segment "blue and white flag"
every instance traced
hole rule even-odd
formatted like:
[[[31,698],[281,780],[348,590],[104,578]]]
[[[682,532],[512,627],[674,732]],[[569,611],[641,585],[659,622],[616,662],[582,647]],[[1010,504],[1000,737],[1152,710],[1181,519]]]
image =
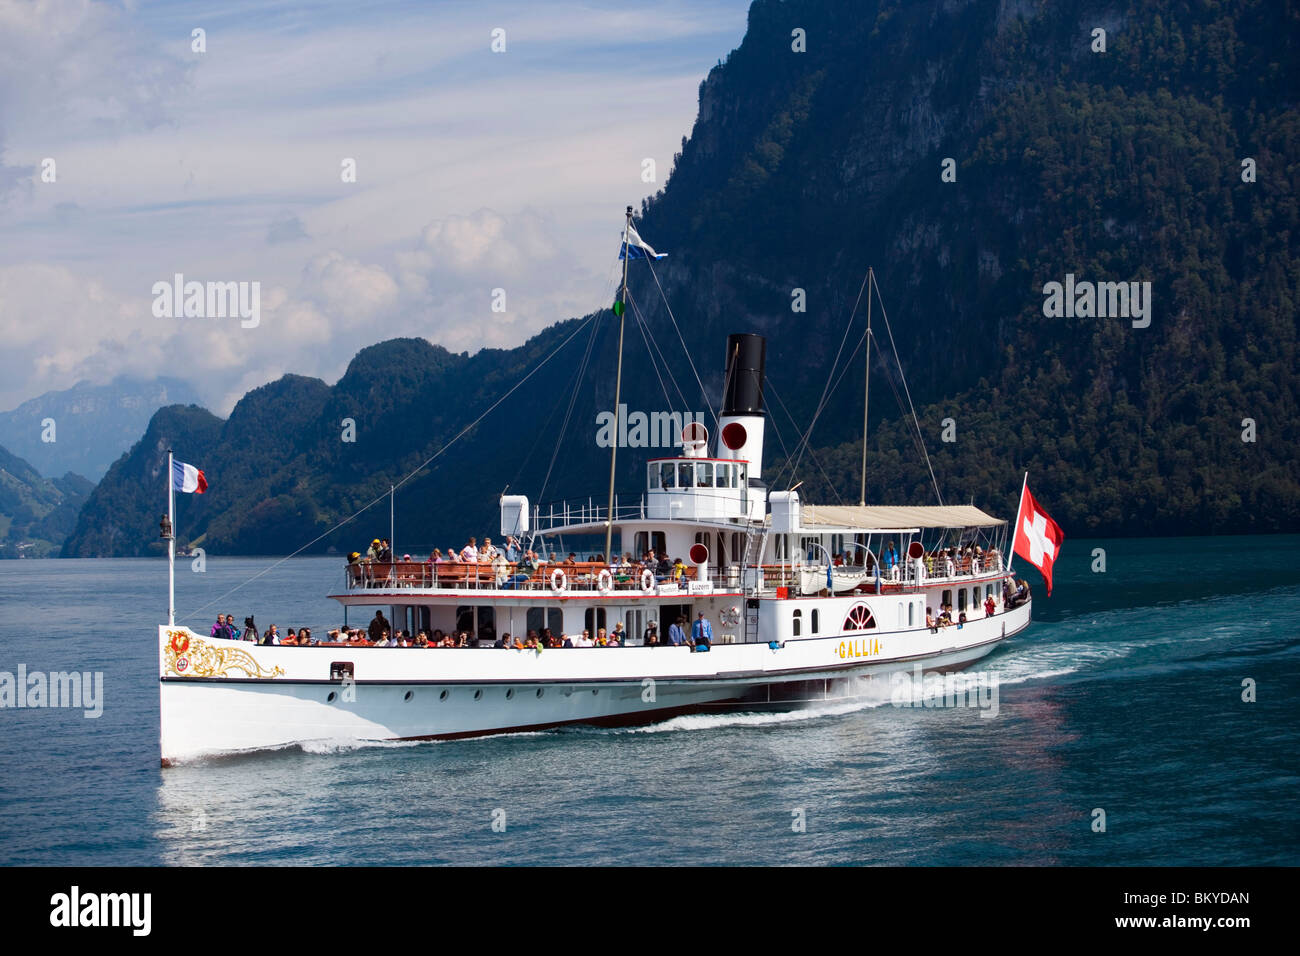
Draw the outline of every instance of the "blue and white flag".
[[[624,243],[620,249],[619,259],[626,258],[630,260],[645,259],[661,259],[666,257],[668,253],[658,253],[638,235],[634,227],[628,225],[625,230]]]

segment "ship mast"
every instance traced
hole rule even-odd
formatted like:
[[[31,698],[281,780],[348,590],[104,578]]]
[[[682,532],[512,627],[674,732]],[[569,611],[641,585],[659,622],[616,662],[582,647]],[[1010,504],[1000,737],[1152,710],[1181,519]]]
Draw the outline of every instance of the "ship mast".
[[[633,207],[629,205],[626,210],[623,257],[623,276],[619,299],[615,301],[614,310],[620,320],[617,361],[616,386],[614,400],[614,422],[618,423],[621,388],[622,358],[627,292],[628,266],[629,258],[628,253]],[[612,529],[614,502],[615,472],[618,443],[618,430],[616,426],[614,440],[611,444],[611,457],[608,504],[604,556],[606,563],[611,563]]]
[[[871,327],[871,304],[873,277],[873,270],[869,265],[867,295],[868,299],[867,322],[865,341],[864,411],[863,424],[862,469],[861,477],[860,506],[865,506],[866,467],[867,447],[867,418],[869,394]]]

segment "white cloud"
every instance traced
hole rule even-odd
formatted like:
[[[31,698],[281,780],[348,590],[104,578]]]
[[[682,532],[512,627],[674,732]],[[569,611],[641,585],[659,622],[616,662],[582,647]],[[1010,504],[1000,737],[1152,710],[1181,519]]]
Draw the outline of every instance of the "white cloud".
[[[123,372],[177,374],[190,378],[216,411],[228,411],[237,392],[289,370],[334,380],[358,348],[395,335],[421,335],[457,351],[516,344],[545,325],[607,305],[623,207],[658,189],[693,118],[698,81],[743,34],[747,0],[673,1],[645,11],[620,4],[385,5],[364,11],[250,3],[221,9],[177,3],[133,9],[81,0],[0,1],[0,329],[8,346],[0,358],[0,408],[85,377],[103,381]],[[156,320],[149,311],[152,284],[179,272],[194,280],[261,281],[263,321],[256,330],[211,320]],[[35,183],[32,175],[45,155],[58,159],[58,184]],[[499,24],[508,30],[509,53],[490,53],[487,32]],[[189,30],[197,24],[208,30],[208,53],[190,54]],[[660,181],[640,182],[640,161],[656,158]],[[340,181],[341,158],[357,159],[358,182]],[[507,312],[491,312],[492,289],[506,289]]]

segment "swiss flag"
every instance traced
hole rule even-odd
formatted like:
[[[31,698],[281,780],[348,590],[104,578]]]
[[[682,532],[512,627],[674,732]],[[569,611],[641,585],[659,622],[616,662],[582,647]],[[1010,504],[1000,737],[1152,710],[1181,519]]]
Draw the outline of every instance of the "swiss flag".
[[[1013,548],[1013,552],[1033,564],[1044,576],[1049,597],[1052,589],[1052,569],[1065,537],[1060,527],[1035,500],[1026,483],[1016,521]]]

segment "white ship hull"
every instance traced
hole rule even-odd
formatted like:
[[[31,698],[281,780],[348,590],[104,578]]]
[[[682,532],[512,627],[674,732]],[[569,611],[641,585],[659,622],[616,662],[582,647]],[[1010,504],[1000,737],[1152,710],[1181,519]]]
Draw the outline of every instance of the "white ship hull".
[[[575,723],[634,724],[717,706],[747,708],[796,707],[819,701],[861,696],[872,678],[921,665],[925,671],[962,669],[991,652],[1002,640],[1028,626],[1032,609],[1029,604],[934,633],[925,628],[786,640],[774,649],[765,643],[717,644],[706,654],[673,647],[528,650],[316,647],[268,647],[203,637],[181,627],[160,627],[161,749],[164,765],[201,756],[321,742],[439,739],[546,728]],[[352,664],[353,678],[337,676],[340,664]]]

